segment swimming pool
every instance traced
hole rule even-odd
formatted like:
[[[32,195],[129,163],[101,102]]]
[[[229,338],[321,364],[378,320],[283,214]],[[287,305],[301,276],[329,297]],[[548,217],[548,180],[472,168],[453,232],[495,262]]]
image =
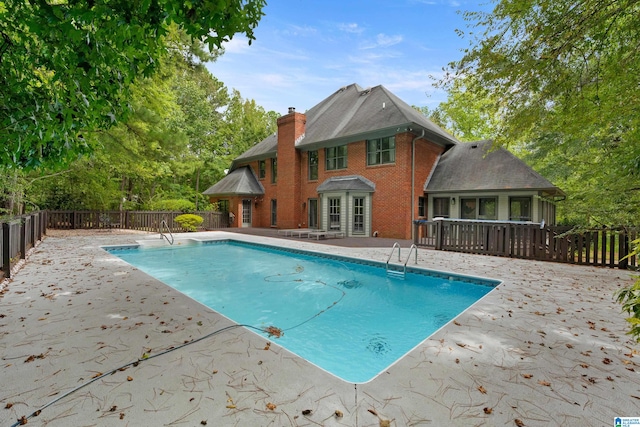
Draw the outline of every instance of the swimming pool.
[[[499,281],[409,268],[404,279],[389,277],[384,264],[374,262],[228,240],[200,242],[203,244],[145,249],[137,247],[105,247],[110,253],[238,323],[263,328],[275,326],[285,333],[274,342],[349,383],[362,383],[369,381],[494,288]]]

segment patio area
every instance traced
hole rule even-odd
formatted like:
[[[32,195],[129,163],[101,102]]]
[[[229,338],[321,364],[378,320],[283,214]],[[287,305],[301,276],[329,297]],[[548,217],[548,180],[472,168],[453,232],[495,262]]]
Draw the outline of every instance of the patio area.
[[[121,234],[105,231],[65,237],[52,231],[0,291],[0,356],[2,360],[0,406],[0,426],[11,426],[66,393],[71,393],[27,420],[29,425],[64,426],[373,426],[613,426],[614,417],[640,416],[640,346],[628,337],[625,317],[612,295],[633,281],[632,271],[588,267],[419,249],[418,263],[420,267],[502,280],[498,287],[373,380],[364,384],[347,383],[279,347],[277,337],[271,340],[245,329],[104,251],[100,246],[130,244],[143,239],[160,240],[159,234]],[[272,230],[248,229],[189,233],[188,238],[241,240],[385,262],[395,240],[344,238],[321,240],[279,236]],[[209,335],[206,339],[160,355],[164,351]],[[411,241],[400,241],[405,255]]]

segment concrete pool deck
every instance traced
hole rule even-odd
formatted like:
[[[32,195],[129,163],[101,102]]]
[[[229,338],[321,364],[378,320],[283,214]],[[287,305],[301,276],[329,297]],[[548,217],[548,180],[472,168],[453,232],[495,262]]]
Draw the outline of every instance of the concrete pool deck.
[[[640,416],[640,347],[625,334],[628,329],[619,305],[612,299],[615,291],[633,282],[633,273],[628,271],[462,254],[419,249],[418,263],[421,267],[503,280],[501,285],[373,380],[364,384],[348,384],[280,348],[277,338],[269,340],[245,328],[231,328],[194,343],[158,356],[163,350],[180,346],[234,324],[229,320],[105,252],[100,246],[131,244],[142,239],[159,239],[159,235],[101,233],[89,236],[45,238],[0,293],[0,356],[2,360],[0,403],[0,426],[8,426],[101,374],[115,372],[69,394],[28,419],[28,425],[67,426],[201,426],[471,426],[612,426],[616,416]],[[320,244],[306,239],[286,239],[218,231],[188,234],[189,238],[230,238],[386,262],[391,247],[345,247],[332,240]]]

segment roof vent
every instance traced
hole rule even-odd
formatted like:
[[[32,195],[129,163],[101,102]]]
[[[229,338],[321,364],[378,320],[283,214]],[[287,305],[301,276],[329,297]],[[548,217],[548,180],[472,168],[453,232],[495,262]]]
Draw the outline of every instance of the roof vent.
[[[295,107],[289,107],[288,109],[288,113],[290,114],[295,113]]]

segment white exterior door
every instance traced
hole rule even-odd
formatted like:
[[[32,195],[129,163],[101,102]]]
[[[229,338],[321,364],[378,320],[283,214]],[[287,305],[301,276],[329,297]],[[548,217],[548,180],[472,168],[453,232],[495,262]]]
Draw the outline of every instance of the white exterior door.
[[[241,226],[244,227],[251,227],[252,221],[252,200],[250,199],[246,199],[242,201],[242,221]]]

